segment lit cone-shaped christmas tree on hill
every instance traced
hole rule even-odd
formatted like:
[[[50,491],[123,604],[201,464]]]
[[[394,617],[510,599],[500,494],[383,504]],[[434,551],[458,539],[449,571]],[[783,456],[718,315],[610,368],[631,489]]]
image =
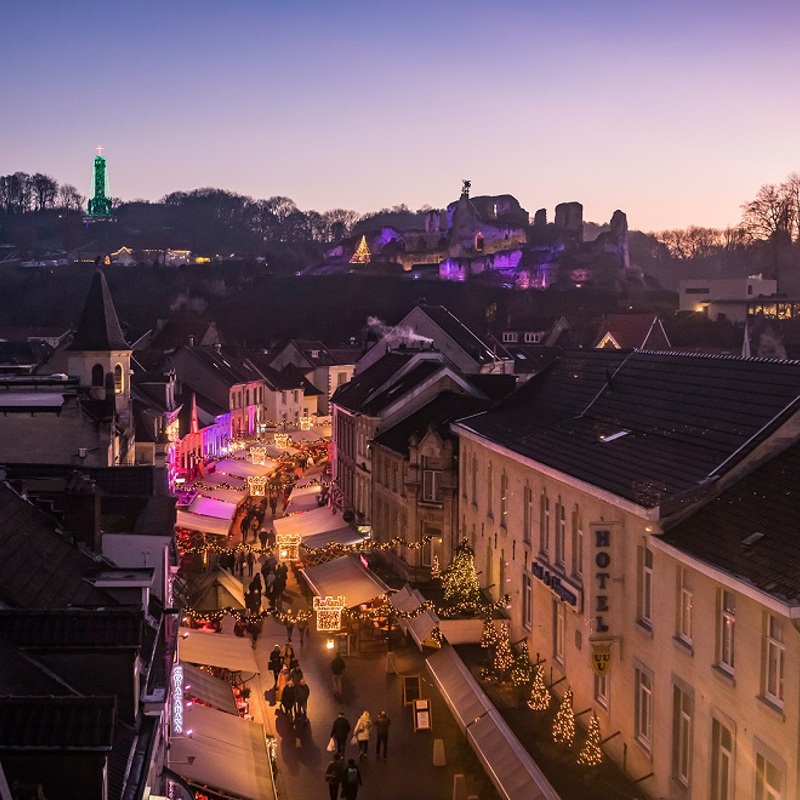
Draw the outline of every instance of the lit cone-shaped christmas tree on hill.
[[[452,562],[443,574],[442,580],[445,600],[452,606],[459,606],[459,610],[467,612],[482,604],[482,599],[474,563],[474,553],[467,541],[463,541],[456,548]]]
[[[573,704],[573,694],[571,690],[567,689],[562,700],[559,710],[554,718],[553,729],[553,742],[565,744],[571,746],[574,740],[575,734],[575,718]]]
[[[361,239],[353,255],[350,260],[350,263],[357,264],[362,264],[369,263],[371,259],[371,254],[366,240],[366,236],[362,235]]]
[[[530,697],[527,704],[531,710],[538,711],[546,711],[549,707],[551,700],[551,694],[546,687],[544,679],[544,668],[539,664],[535,669],[535,675],[531,691]]]
[[[602,751],[600,746],[601,738],[599,722],[595,713],[593,713],[590,722],[588,730],[587,739],[577,758],[577,763],[584,766],[596,766],[602,763],[603,757]]]

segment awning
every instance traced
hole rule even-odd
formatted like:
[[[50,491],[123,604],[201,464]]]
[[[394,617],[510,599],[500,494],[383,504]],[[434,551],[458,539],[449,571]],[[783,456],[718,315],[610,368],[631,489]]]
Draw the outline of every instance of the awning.
[[[181,627],[178,645],[178,654],[180,661],[224,668],[230,670],[257,673],[259,672],[251,642],[250,637],[241,637]]]
[[[251,463],[250,460],[240,460],[229,458],[215,463],[215,471],[222,474],[245,478],[252,476],[265,476],[270,474],[276,466],[276,462],[268,458],[265,465],[256,465]]]
[[[559,796],[542,771],[522,745],[494,707],[477,682],[452,647],[446,646],[426,659],[428,668],[447,704],[500,795],[507,800],[517,800],[522,797],[532,800],[560,800]]]
[[[302,571],[312,591],[319,596],[335,596],[344,595],[349,608],[368,602],[391,591],[379,578],[362,565],[358,556],[347,555],[319,565],[307,567]]]
[[[225,520],[232,521],[235,516],[237,508],[237,503],[228,502],[220,499],[201,495],[195,497],[186,510],[192,513]]]
[[[205,474],[201,480],[205,487],[199,490],[200,494],[238,504],[242,502],[247,496],[247,489],[246,482],[242,479],[231,475],[219,474],[215,472]],[[224,488],[223,483],[228,487],[236,487],[234,488]]]
[[[291,493],[287,509],[288,513],[306,512],[320,507],[318,501],[321,494],[321,486],[317,485],[308,485],[300,487],[296,486]]]
[[[328,507],[321,507],[302,513],[274,520],[273,525],[276,534],[295,534],[303,537],[341,529],[347,526],[340,513]]]
[[[197,514],[179,509],[178,508],[176,516],[176,526],[212,534],[223,536],[227,536],[230,530],[231,521]]]
[[[263,725],[214,709],[195,704],[184,709],[184,730],[192,734],[171,737],[168,767],[194,785],[213,787],[218,790],[253,800],[274,800],[275,796],[269,771]]]
[[[231,685],[225,681],[210,675],[192,664],[184,663],[184,693],[187,698],[196,698],[221,711],[238,716],[238,711]]]
[[[437,647],[440,645],[430,638],[432,632],[439,624],[439,617],[429,609],[407,620],[399,619],[399,625],[405,633],[410,634],[420,649],[424,645]],[[392,605],[400,611],[409,612],[419,608],[426,600],[419,591],[411,588],[407,583],[401,590],[391,595],[390,600]]]
[[[240,608],[245,608],[243,583],[220,566],[203,574],[192,592],[191,603],[194,608],[201,611],[214,610],[227,607]]]

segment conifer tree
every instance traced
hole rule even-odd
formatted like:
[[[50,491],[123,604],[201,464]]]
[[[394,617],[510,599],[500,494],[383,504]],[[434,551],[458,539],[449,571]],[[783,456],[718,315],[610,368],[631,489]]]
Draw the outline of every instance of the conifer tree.
[[[597,716],[594,712],[590,721],[587,736],[587,740],[579,754],[577,760],[578,764],[586,766],[596,766],[602,763],[603,757],[602,751],[600,746],[601,738],[599,722]]]
[[[353,255],[350,260],[350,263],[361,264],[369,263],[371,259],[371,254],[366,240],[366,236],[362,235],[361,239]]]
[[[515,657],[510,676],[513,685],[519,687],[526,685],[531,679],[533,667],[530,661],[529,651],[527,641],[523,641],[521,645],[520,650]]]
[[[507,676],[514,664],[514,656],[511,650],[509,636],[509,627],[507,623],[502,623],[498,632],[498,642],[496,646],[492,668],[496,679],[500,681],[504,680]]]
[[[530,709],[536,711],[544,711],[548,709],[551,701],[551,694],[546,687],[544,679],[544,669],[541,665],[537,665],[529,699],[527,703]]]
[[[567,689],[562,700],[560,707],[554,719],[553,726],[553,740],[557,743],[562,743],[571,746],[574,740],[575,734],[575,718],[573,704],[573,694],[571,689]]]
[[[464,540],[456,548],[452,562],[444,573],[442,577],[445,600],[453,606],[460,605],[466,611],[481,604],[482,598],[474,563],[474,553],[468,542]]]

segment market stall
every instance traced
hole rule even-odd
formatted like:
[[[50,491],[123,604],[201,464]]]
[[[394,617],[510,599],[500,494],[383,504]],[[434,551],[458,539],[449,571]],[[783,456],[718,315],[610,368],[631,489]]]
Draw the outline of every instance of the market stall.
[[[258,673],[259,669],[255,657],[250,638],[181,627],[178,642],[179,647],[178,654],[181,661],[224,668],[232,672]]]

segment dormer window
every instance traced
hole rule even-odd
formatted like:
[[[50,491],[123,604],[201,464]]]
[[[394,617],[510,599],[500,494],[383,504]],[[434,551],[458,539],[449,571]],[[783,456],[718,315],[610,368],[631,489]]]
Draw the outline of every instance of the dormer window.
[[[310,353],[310,357],[313,359],[318,359],[319,357],[320,351],[318,350],[311,350]]]
[[[505,343],[516,343],[518,340],[518,333],[506,331],[502,335],[502,341]]]

